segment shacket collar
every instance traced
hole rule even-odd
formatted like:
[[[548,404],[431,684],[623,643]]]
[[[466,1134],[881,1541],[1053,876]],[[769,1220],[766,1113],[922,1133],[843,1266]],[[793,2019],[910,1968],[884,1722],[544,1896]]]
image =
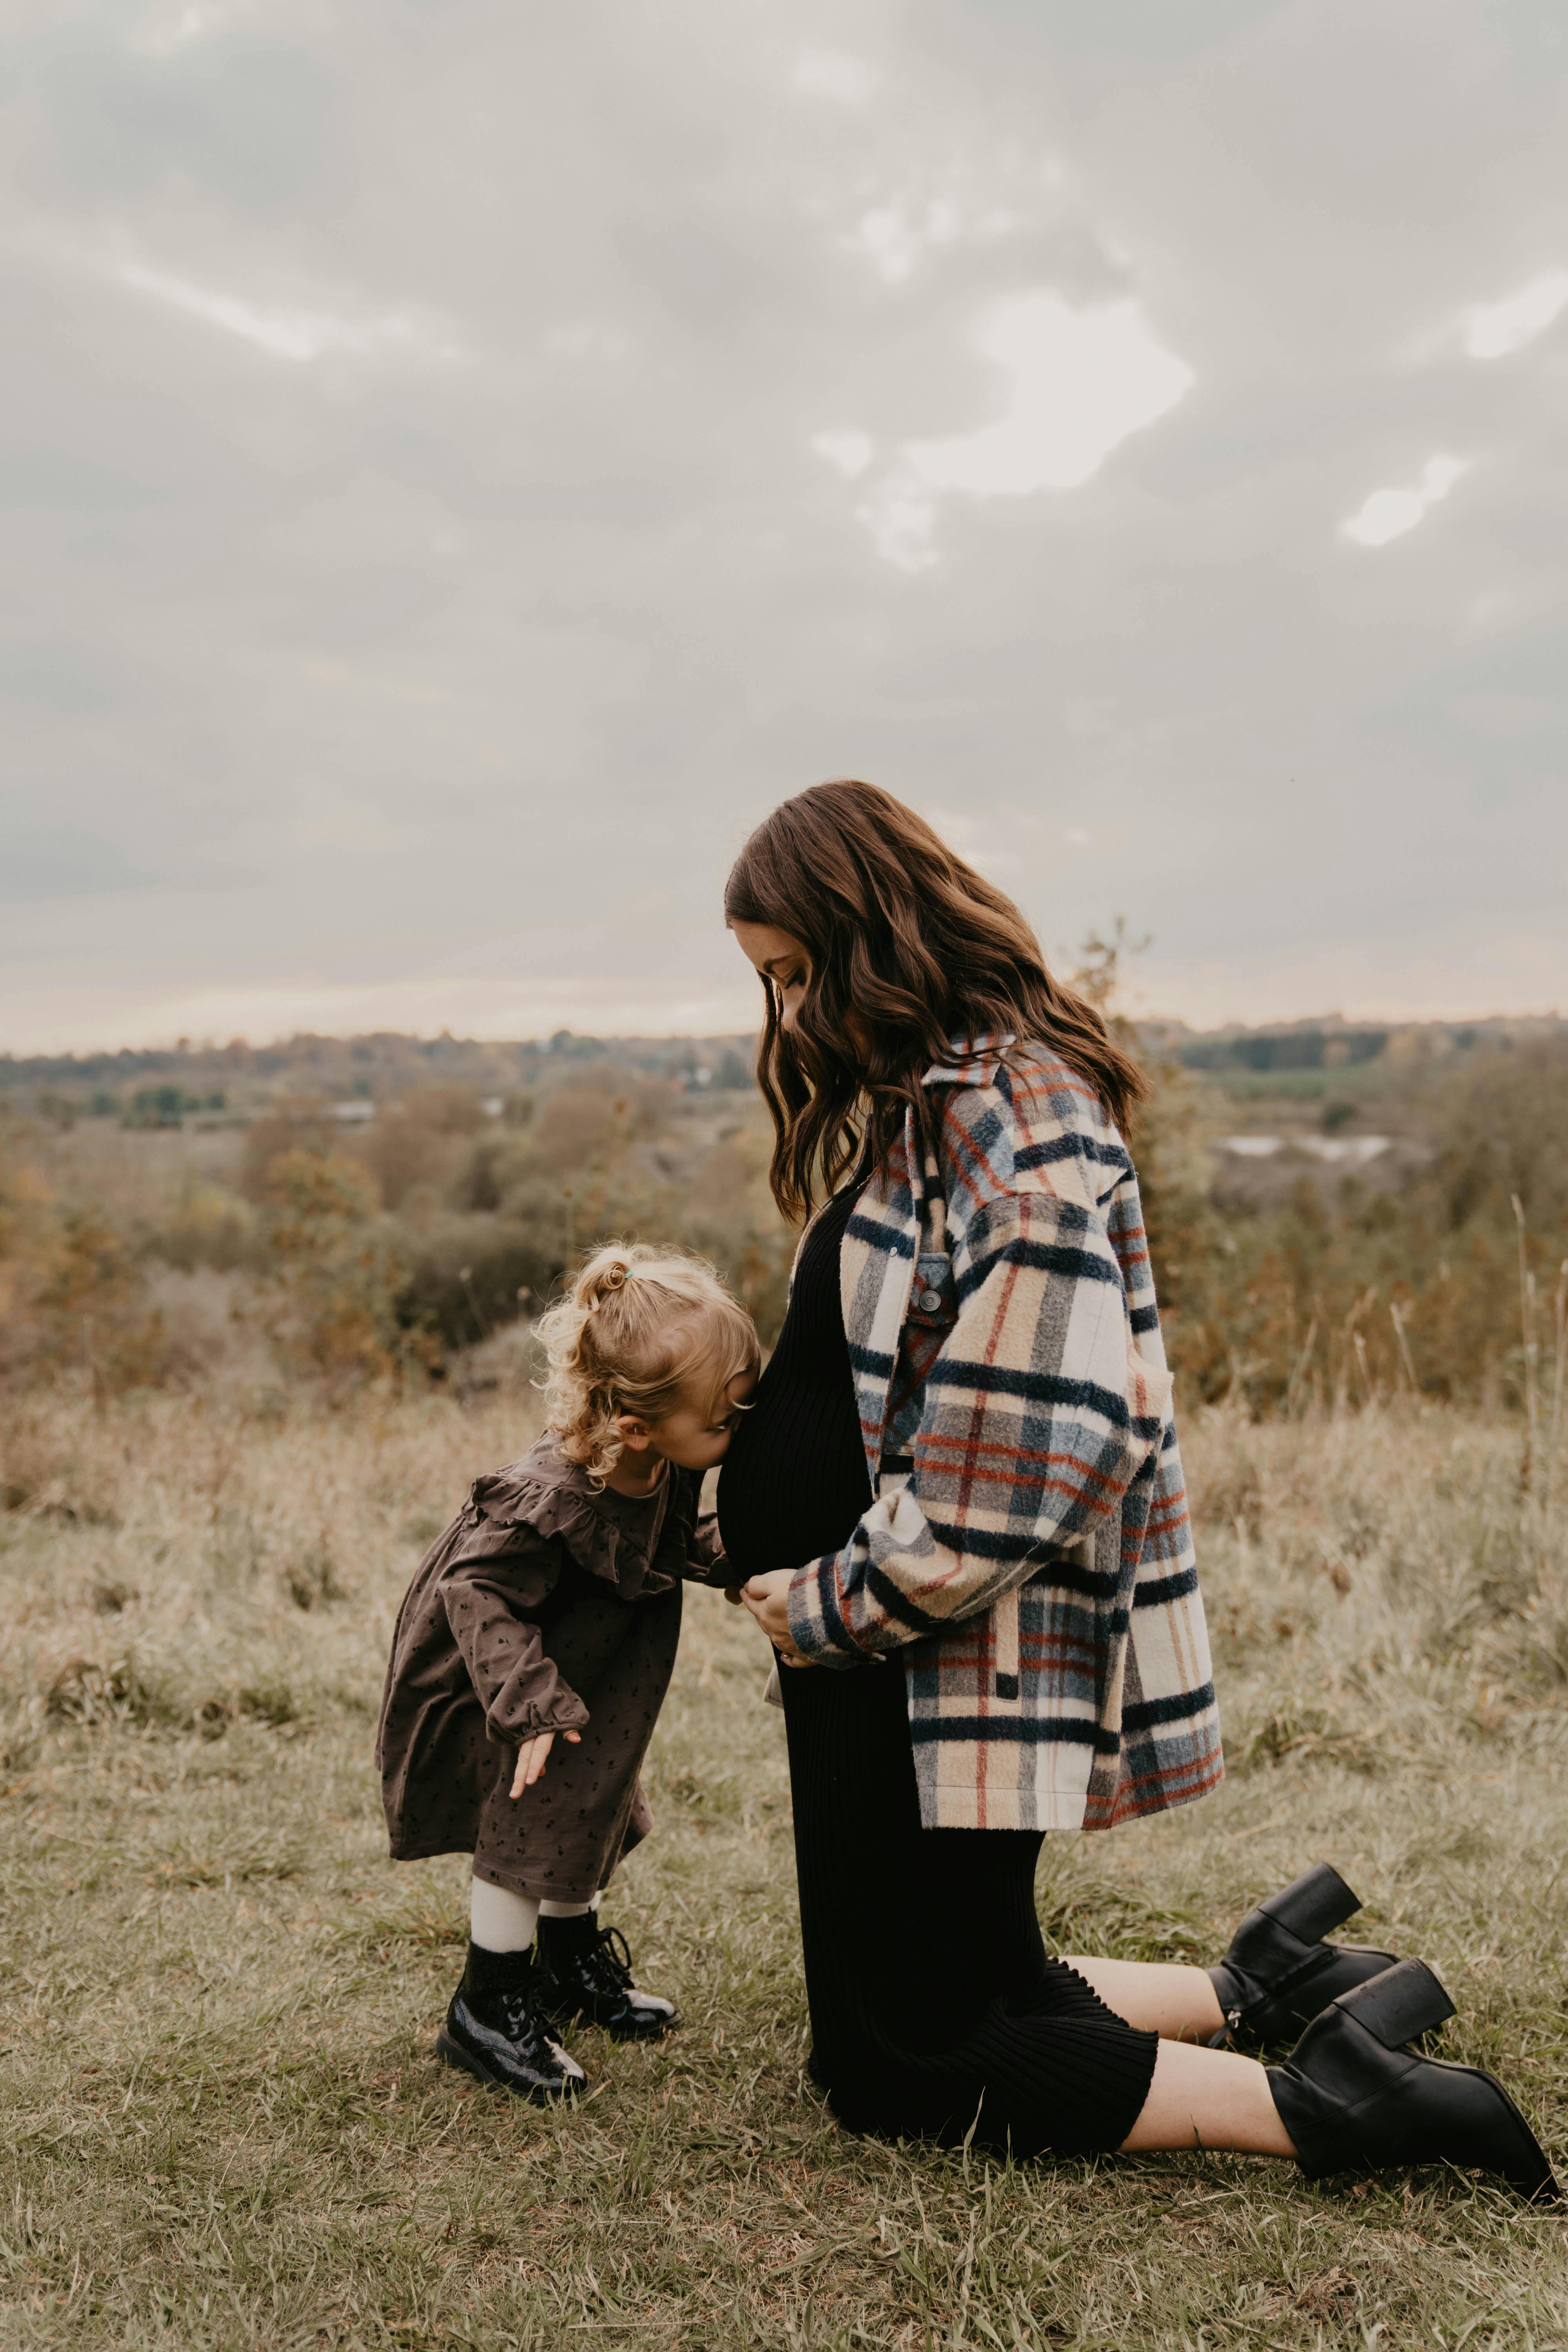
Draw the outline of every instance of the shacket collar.
[[[935,1063],[923,1073],[922,1086],[947,1085],[983,1086],[994,1083],[1005,1053],[1016,1041],[1016,1033],[1005,1031],[950,1037],[950,1058]]]

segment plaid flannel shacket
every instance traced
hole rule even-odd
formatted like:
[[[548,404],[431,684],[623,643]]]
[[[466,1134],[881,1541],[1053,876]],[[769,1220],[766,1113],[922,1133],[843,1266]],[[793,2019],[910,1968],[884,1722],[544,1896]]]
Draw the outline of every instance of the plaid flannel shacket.
[[[839,1262],[843,1308],[874,1501],[844,1548],[800,1570],[788,1591],[791,1633],[801,1651],[826,1668],[901,1652],[923,1825],[1093,1831],[1194,1800],[1215,1787],[1224,1770],[1209,1655],[1136,1176],[1122,1140],[1081,1078],[1054,1056],[1006,1036],[966,1041],[926,1074],[937,1150],[921,1163],[911,1114],[900,1146],[868,1182],[846,1231]],[[882,1475],[888,1458],[913,1460],[909,1477]]]

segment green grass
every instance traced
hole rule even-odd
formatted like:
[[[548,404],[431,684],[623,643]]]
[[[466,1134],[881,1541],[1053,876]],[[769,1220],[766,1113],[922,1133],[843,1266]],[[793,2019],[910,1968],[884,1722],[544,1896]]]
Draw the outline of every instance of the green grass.
[[[415,1557],[475,1473],[518,1449],[517,1413],[430,1403],[245,1423],[167,1398],[98,1414],[62,1400],[12,1412],[1,1462],[0,1583],[6,1609],[0,1847],[7,1927],[0,2030],[6,2177],[0,2189],[0,2347],[1428,2347],[1428,2352],[1568,2345],[1564,2223],[1451,2171],[1308,2188],[1289,2166],[1197,2155],[1021,2166],[845,2138],[809,2084],[781,1720],[759,1703],[764,1664],[750,1622],[699,1592],[648,1778],[658,1828],[607,1898],[647,1984],[679,1998],[686,2025],[662,2051],[574,2037],[595,2090],[569,2116],[518,2106],[434,2064],[431,2040],[464,1948],[464,1864],[388,1864],[368,1751],[390,1618]],[[1563,1979],[1568,1942],[1568,1637],[1560,1546],[1518,1496],[1516,1433],[1431,1413],[1255,1428],[1215,1414],[1188,1432],[1233,1775],[1215,1801],[1103,1838],[1048,1843],[1038,1894],[1052,1942],[1135,1956],[1213,1957],[1246,1903],[1322,1855],[1367,1898],[1354,1929],[1433,1961],[1460,2006],[1441,2049],[1501,2071],[1563,2160],[1568,2065]],[[933,1889],[931,1952],[896,1964],[940,1969],[940,1889]]]

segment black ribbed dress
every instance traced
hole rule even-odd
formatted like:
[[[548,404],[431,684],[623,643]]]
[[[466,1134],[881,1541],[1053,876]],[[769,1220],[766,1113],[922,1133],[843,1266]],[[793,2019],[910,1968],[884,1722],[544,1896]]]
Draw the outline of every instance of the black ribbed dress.
[[[1114,2015],[1076,1972],[1046,1954],[1033,1902],[1041,1832],[921,1828],[902,1668],[897,1657],[852,1668],[781,1669],[791,1775],[805,1969],[814,2042],[813,2070],[841,2122],[858,2133],[957,2141],[974,2125],[976,2142],[1025,2155],[1106,2151],[1124,2140],[1148,2093],[1158,2040]],[[717,1506],[726,1554],[745,1575],[799,1567],[841,1546],[871,1499],[840,1306],[837,1258],[858,1186],[837,1195],[806,1235],[782,1336],[721,1468]]]

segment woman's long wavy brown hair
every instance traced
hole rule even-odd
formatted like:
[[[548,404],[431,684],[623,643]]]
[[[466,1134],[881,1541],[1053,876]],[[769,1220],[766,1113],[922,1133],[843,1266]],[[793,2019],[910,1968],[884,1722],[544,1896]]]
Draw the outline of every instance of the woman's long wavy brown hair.
[[[1146,1090],[1140,1070],[1111,1037],[1097,1008],[1049,973],[1034,930],[1015,903],[945,845],[931,826],[882,788],[846,779],[818,784],[779,804],[747,840],[725,886],[725,919],[777,928],[801,941],[810,954],[810,980],[792,1032],[781,1026],[779,989],[764,978],[766,1009],[756,1074],[775,1128],[771,1187],[783,1213],[797,1221],[810,1212],[818,1184],[831,1192],[865,1147],[879,1165],[901,1133],[907,1105],[924,1131],[923,1070],[950,1053],[949,1039],[1008,1031],[1053,1051],[1085,1080],[1121,1128]]]

